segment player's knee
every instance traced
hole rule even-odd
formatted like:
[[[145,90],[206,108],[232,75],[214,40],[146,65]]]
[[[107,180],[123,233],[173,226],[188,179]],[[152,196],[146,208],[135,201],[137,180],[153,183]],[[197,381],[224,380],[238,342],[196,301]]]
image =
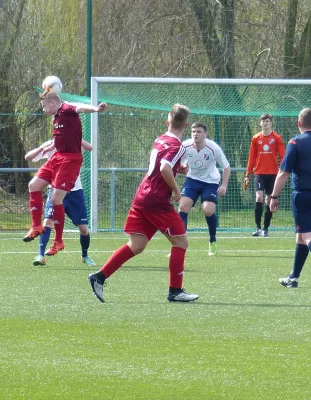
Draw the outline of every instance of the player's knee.
[[[52,198],[51,201],[53,207],[57,205],[59,205],[63,203],[63,201],[57,198]]]
[[[193,202],[190,198],[184,197],[183,196],[179,202],[178,212],[190,213],[189,212],[193,206]]]
[[[130,244],[129,245],[129,246],[132,251],[134,255],[137,255],[143,252],[146,246],[144,244],[140,243],[132,244],[134,243]]]
[[[178,212],[180,212],[189,213],[189,212],[191,208],[191,205],[190,207],[187,205],[183,204],[179,204]]]
[[[79,225],[79,230],[81,235],[86,236],[89,234],[88,227],[87,225]]]
[[[129,240],[128,245],[134,254],[135,255],[142,253],[146,247],[148,243],[148,239],[145,236],[141,235],[132,235]]]
[[[135,255],[136,255],[140,254],[144,251],[145,247],[136,247],[132,250]]]
[[[208,217],[212,216],[215,212],[216,211],[216,207],[214,203],[203,203],[202,206],[203,211],[205,216]]]
[[[46,218],[44,221],[43,226],[45,227],[52,228],[54,226],[54,222],[52,218]]]
[[[51,198],[51,202],[53,206],[57,205],[62,204],[65,196],[64,194],[57,191],[53,191],[52,197]]]
[[[256,195],[256,202],[263,203],[263,195],[257,194]]]
[[[28,185],[28,188],[29,192],[33,192],[38,190],[36,183],[34,180],[31,180]]]
[[[188,239],[186,235],[182,235],[184,236],[179,236],[172,238],[171,242],[174,247],[178,247],[182,248],[186,250],[188,247]]]

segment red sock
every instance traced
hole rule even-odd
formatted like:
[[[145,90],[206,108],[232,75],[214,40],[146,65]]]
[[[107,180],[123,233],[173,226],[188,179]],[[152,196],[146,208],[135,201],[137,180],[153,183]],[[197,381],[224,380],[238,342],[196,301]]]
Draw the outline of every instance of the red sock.
[[[40,226],[42,223],[42,216],[43,200],[41,191],[36,191],[34,192],[30,192],[29,195],[29,207],[32,219],[32,227]]]
[[[175,288],[182,288],[183,279],[184,267],[184,262],[186,250],[182,248],[178,247],[172,247],[170,259],[169,264],[169,274],[170,272],[169,286]]]
[[[63,204],[53,205],[53,215],[55,234],[55,238],[54,240],[59,243],[63,241],[62,235],[63,235],[65,216],[64,206]]]
[[[107,278],[111,275],[118,269],[127,261],[135,255],[127,244],[120,248],[115,251],[108,260],[103,266],[100,270],[105,276]]]

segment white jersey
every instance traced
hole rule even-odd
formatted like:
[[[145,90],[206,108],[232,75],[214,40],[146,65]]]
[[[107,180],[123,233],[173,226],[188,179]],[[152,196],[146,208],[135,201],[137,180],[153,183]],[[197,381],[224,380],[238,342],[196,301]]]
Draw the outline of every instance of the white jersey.
[[[43,156],[41,151],[36,157],[34,157],[32,161],[35,162],[36,162],[42,159],[50,159],[52,155],[56,152],[56,149],[52,149],[54,150],[47,152]],[[70,191],[76,191],[82,189],[83,189],[81,180],[80,173],[75,183],[75,185],[73,189]],[[42,144],[41,147],[44,147],[50,144],[52,144],[53,140],[49,140]],[[50,187],[51,187],[51,185],[47,185]]]
[[[185,147],[186,151],[181,161],[182,165],[188,165],[189,169],[187,177],[208,183],[219,184],[221,176],[216,166],[216,162],[222,169],[229,167],[229,163],[221,148],[213,140],[205,139],[206,144],[205,144],[204,148],[198,151],[193,144],[193,139],[188,139],[183,142],[183,146]]]

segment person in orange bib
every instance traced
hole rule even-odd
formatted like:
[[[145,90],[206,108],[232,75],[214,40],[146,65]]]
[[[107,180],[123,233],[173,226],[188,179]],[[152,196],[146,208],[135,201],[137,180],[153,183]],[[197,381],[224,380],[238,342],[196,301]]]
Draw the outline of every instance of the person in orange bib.
[[[253,136],[250,147],[248,162],[244,184],[246,190],[250,181],[250,175],[254,172],[255,178],[256,202],[254,211],[256,228],[252,235],[265,237],[269,236],[268,231],[272,217],[270,207],[271,195],[276,177],[279,169],[278,165],[282,162],[285,152],[285,146],[280,135],[272,130],[272,116],[265,112],[260,118],[260,124],[262,131]],[[261,223],[263,211],[264,192],[266,196],[265,201],[266,207],[264,215],[264,222],[263,229],[261,229]]]

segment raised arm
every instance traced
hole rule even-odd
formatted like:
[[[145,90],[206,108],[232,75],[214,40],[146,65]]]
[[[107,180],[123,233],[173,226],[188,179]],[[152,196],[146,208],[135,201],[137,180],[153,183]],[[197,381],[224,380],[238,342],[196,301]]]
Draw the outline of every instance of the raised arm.
[[[89,113],[100,112],[104,112],[108,107],[108,106],[105,102],[101,103],[97,106],[90,105],[84,104],[78,104],[76,107],[77,114],[78,113]]]

